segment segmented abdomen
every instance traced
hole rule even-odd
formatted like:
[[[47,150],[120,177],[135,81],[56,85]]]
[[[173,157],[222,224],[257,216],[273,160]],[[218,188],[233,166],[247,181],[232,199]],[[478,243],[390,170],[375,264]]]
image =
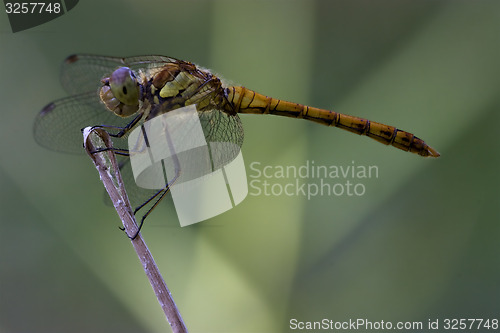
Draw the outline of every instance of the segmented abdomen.
[[[262,114],[270,114],[295,118],[302,118],[328,126],[338,127],[351,132],[361,135],[365,135],[377,141],[387,145],[391,145],[399,149],[417,154],[422,156],[439,157],[440,155],[436,150],[426,144],[423,140],[408,132],[400,130],[394,127],[365,119],[335,112],[284,101],[265,96],[243,87],[229,87],[226,91],[228,100],[235,113]]]

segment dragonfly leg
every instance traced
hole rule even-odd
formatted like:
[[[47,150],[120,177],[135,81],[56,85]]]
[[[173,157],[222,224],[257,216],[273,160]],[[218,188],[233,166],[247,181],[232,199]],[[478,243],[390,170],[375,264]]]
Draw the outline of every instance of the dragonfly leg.
[[[91,130],[98,128],[106,130],[111,137],[121,138],[122,137],[126,134],[134,127],[137,125],[142,117],[142,114],[138,114],[136,117],[125,126],[124,127],[109,125],[95,125],[91,127]],[[112,129],[117,131],[116,133],[112,133],[107,130]],[[80,129],[83,133],[84,129],[84,128]]]
[[[176,182],[180,175],[180,169],[176,167],[176,172],[174,177],[171,181],[167,183],[165,187],[161,189],[142,204],[135,208],[134,215],[136,215],[138,211],[145,207],[147,205],[154,200],[156,200],[153,204],[142,217],[137,230],[135,234],[132,237],[128,236],[131,240],[135,239],[141,230],[145,220],[149,215],[157,206],[169,191],[171,186]],[[121,230],[124,231],[124,228],[120,227]]]
[[[128,149],[116,148],[112,147],[108,147],[106,148],[102,148],[89,152],[92,154],[100,153],[102,152],[109,151],[113,151],[115,154],[123,156],[130,156],[129,150]]]
[[[98,129],[103,129],[107,132],[109,136],[119,138],[123,137],[127,133],[138,123],[142,116],[142,114],[139,114],[130,122],[124,127],[115,126],[111,125],[96,125],[91,127],[91,130]],[[123,156],[130,156],[128,149],[109,147],[111,148],[104,148],[95,150],[91,152],[93,154],[108,151],[113,151],[115,154]],[[109,132],[109,129],[119,130],[117,133],[113,133]],[[83,133],[84,128],[80,129]]]
[[[120,130],[120,131],[114,134],[110,133],[110,136],[120,138],[124,136],[126,134],[133,128],[138,124],[143,115],[142,114],[138,114],[135,118],[124,127],[110,126],[104,126],[102,127],[113,128]]]
[[[179,177],[181,172],[180,167],[180,163],[174,149],[172,145],[172,141],[169,137],[169,140],[167,140],[169,148],[172,153],[174,163],[175,167],[175,174],[173,178],[160,190],[151,197],[145,202],[139,206],[134,210],[134,216],[140,210],[150,203],[155,200],[154,204],[152,205],[142,217],[136,233],[131,237],[129,236],[130,239],[135,239],[139,233],[143,225],[145,220],[154,209],[161,201],[164,197],[169,191],[171,186],[177,181]],[[140,119],[140,117],[137,117],[130,123],[120,132],[116,136],[125,134],[129,129],[135,126]],[[142,127],[145,143],[149,149],[150,145],[145,132],[144,127]],[[167,179],[167,175],[164,162],[162,159],[162,162],[165,179]],[[167,131],[166,135],[169,136]]]
[[[157,192],[143,203],[137,207],[135,209],[133,213],[135,216],[137,212],[161,194],[163,196],[162,192],[166,191],[168,192],[169,187],[168,185],[164,188],[163,188]],[[120,230],[124,231],[126,229],[123,227],[119,227]],[[144,215],[148,215],[150,211],[149,209],[148,212]],[[141,221],[142,223],[144,220],[144,216]],[[138,235],[136,234],[132,239],[136,237]],[[156,202],[155,205],[153,206],[156,206]],[[162,198],[158,199],[161,200],[161,199]]]
[[[154,209],[161,201],[164,197],[168,192],[169,192],[170,188],[168,184],[166,187],[162,189],[158,192],[149,200],[137,208],[134,212],[134,214],[152,200],[153,200],[153,198],[158,196],[158,197],[155,202],[142,217],[137,230],[135,234],[132,237],[128,236],[131,240],[135,239],[140,232],[144,223],[145,220]]]

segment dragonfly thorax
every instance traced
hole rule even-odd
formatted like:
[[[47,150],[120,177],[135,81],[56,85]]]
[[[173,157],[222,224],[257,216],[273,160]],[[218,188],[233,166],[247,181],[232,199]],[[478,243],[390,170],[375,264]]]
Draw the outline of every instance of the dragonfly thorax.
[[[140,85],[134,73],[127,67],[120,67],[113,72],[109,78],[107,77],[101,80],[103,85],[100,90],[99,95],[101,100],[105,105],[108,110],[121,117],[127,117],[132,115],[138,111],[140,106]]]

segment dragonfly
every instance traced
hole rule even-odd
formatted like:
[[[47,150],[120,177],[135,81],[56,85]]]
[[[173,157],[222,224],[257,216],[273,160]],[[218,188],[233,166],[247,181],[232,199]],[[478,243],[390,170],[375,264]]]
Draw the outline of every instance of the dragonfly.
[[[165,113],[189,105],[196,106],[207,142],[229,142],[241,148],[245,134],[238,114],[267,114],[308,120],[325,126],[336,127],[367,137],[384,144],[425,157],[440,157],[439,153],[415,135],[394,127],[362,118],[269,97],[242,86],[227,86],[213,73],[192,63],[170,57],[153,55],[129,57],[114,57],[82,54],[69,56],[63,63],[61,73],[61,84],[70,96],[47,104],[37,116],[34,125],[34,138],[40,145],[52,150],[70,153],[83,153],[81,129],[88,126],[100,126],[112,132],[115,147],[125,147],[127,135],[143,123]],[[168,186],[160,191],[153,192],[136,187],[128,191],[132,204],[139,204],[137,211],[156,198],[153,205],[145,216],[154,208],[168,190]],[[127,170],[127,157],[119,163]],[[231,151],[227,157],[227,163],[236,155]],[[133,181],[128,181],[130,187],[134,187]]]

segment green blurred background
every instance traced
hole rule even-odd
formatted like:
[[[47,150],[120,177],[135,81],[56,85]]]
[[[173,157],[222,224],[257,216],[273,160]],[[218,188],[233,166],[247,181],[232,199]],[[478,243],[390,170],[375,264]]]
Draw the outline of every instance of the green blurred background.
[[[72,11],[39,27],[13,34],[5,14],[0,14],[0,146],[2,150],[0,166],[0,332],[162,332],[170,331],[128,239],[118,230],[119,220],[113,209],[102,204],[103,190],[96,171],[87,157],[60,154],[38,147],[32,136],[33,117],[50,101],[65,96],[59,81],[60,62],[71,53],[90,53],[119,56],[161,54],[191,61],[266,95],[373,119],[413,132],[438,150],[443,157],[431,160],[390,148],[350,133],[298,120],[269,116],[242,115],[245,132],[243,155],[247,167],[256,160],[264,165],[303,165],[307,160],[319,165],[377,165],[380,177],[364,181],[366,193],[359,197],[250,196],[233,210],[197,225],[180,228],[171,199],[148,220],[143,234],[191,332],[288,332],[292,317],[300,321],[366,319],[373,321],[423,321],[450,318],[499,318],[500,307],[499,141],[496,135],[500,121],[500,1],[350,1],[113,1],[81,1]]]

